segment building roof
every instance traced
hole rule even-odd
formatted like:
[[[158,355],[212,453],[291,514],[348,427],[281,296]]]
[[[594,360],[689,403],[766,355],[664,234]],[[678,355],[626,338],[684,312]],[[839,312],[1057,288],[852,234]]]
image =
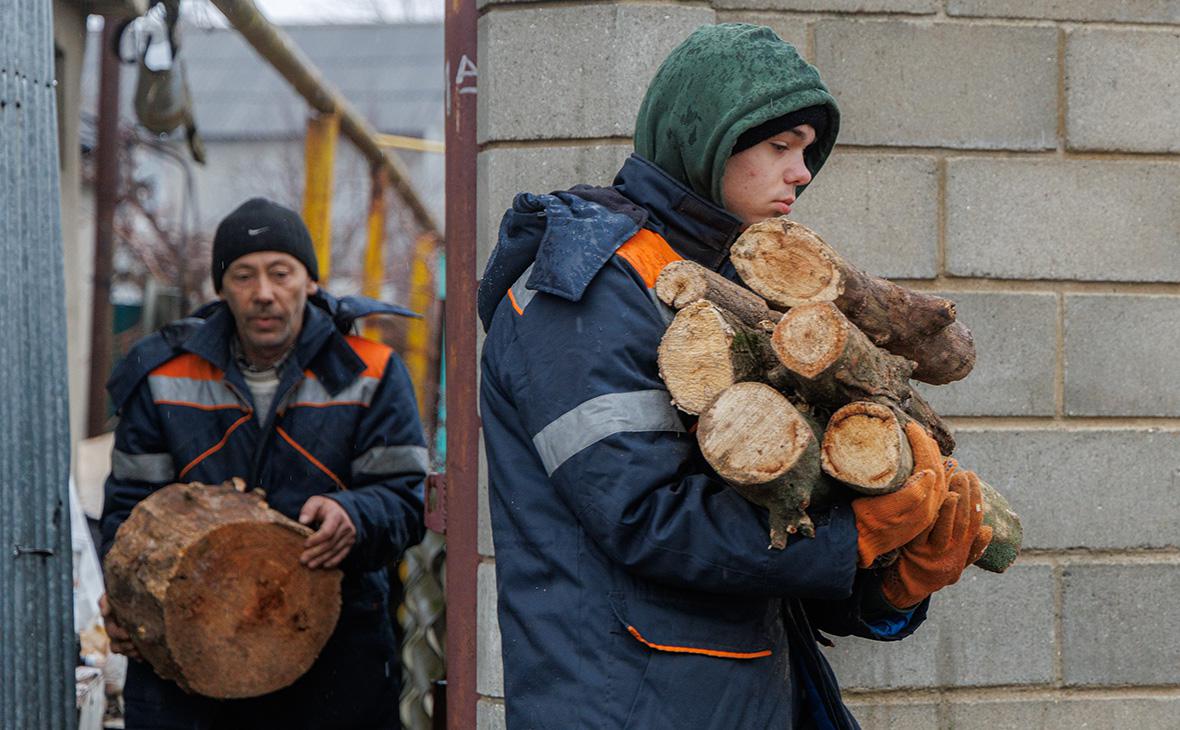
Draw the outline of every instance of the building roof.
[[[379,132],[440,138],[443,127],[444,80],[443,71],[443,25],[430,23],[305,26],[287,26],[284,30],[324,76]],[[198,129],[206,140],[270,139],[300,137],[305,133],[308,107],[288,83],[231,28],[199,28],[191,26],[181,28],[181,55],[188,77]],[[83,83],[83,109],[93,114],[96,107],[98,35],[88,44]],[[121,102],[124,115],[132,119],[137,67],[127,64],[123,72]]]

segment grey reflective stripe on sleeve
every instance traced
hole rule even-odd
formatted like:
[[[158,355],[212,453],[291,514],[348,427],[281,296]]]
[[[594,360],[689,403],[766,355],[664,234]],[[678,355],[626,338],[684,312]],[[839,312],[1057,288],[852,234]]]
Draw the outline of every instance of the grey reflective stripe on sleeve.
[[[668,391],[660,389],[607,394],[586,401],[556,418],[532,438],[548,475],[552,475],[566,460],[595,443],[614,434],[626,432],[657,431],[684,432],[684,428],[673,406]]]
[[[177,474],[171,454],[165,453],[130,454],[114,448],[111,462],[112,476],[116,479],[155,482],[159,483],[172,481]]]
[[[297,406],[360,405],[369,406],[380,382],[378,378],[362,376],[335,395],[329,394],[325,387],[317,380],[309,377],[303,380],[292,396],[288,399],[292,407]]]
[[[400,445],[396,446],[383,446],[371,448],[351,463],[352,475],[367,474],[377,476],[410,473],[427,473],[429,465],[428,451],[425,447],[413,445]]]
[[[209,380],[153,375],[148,378],[150,390],[155,402],[209,408],[234,407],[243,407],[237,398],[221,380]]]
[[[536,263],[529,266],[513,284],[510,288],[517,306],[522,313],[537,292],[527,289],[525,285]]]

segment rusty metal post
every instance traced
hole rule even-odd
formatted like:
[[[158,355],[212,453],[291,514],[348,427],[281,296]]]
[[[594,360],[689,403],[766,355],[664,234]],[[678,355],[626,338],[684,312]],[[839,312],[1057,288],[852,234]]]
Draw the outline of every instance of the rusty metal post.
[[[477,700],[477,616],[478,444],[480,433],[477,411],[476,358],[476,169],[477,17],[476,0],[447,0],[445,19],[446,129],[446,298],[445,303],[447,443],[446,476],[447,554],[447,727],[451,730],[468,730],[476,725]]]
[[[377,167],[372,171],[370,202],[367,221],[367,235],[362,276],[362,294],[375,299],[380,299],[382,284],[385,278],[384,251],[385,245],[388,180],[388,174],[383,168]],[[380,332],[378,327],[367,322],[363,326],[364,336],[376,341],[380,341]]]
[[[326,285],[330,275],[331,257],[331,204],[333,187],[334,153],[339,131],[339,114],[314,114],[309,118],[305,147],[305,184],[303,208],[303,217],[311,235],[319,268],[319,282]]]
[[[110,299],[113,258],[114,219],[120,183],[119,170],[119,98],[121,63],[114,50],[118,19],[106,16],[99,47],[101,56],[96,160],[95,203],[95,233],[91,345],[87,416],[87,436],[93,437],[104,433],[107,420],[107,403],[105,384],[112,364],[113,316]]]

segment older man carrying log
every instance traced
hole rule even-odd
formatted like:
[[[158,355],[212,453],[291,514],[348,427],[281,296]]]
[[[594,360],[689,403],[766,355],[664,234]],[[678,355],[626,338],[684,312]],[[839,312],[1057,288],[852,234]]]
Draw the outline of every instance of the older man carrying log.
[[[336,629],[310,671],[285,689],[255,698],[220,701],[185,693],[141,662],[131,662],[125,692],[127,728],[281,727],[286,728],[398,728],[399,663],[389,611],[387,566],[422,536],[422,484],[427,468],[427,452],[411,382],[399,358],[387,347],[350,334],[354,320],[369,313],[411,313],[364,298],[335,299],[317,287],[318,268],[307,229],[294,211],[257,197],[239,207],[220,223],[213,244],[212,276],[221,300],[139,342],[116,369],[107,387],[120,414],[102,521],[104,555],[135,504],[172,481],[216,484],[237,477],[249,487],[264,490],[270,507],[316,530],[305,540],[300,561],[307,569],[342,569],[342,609]],[[117,650],[134,653],[127,632],[107,610],[107,625]]]
[[[700,28],[667,57],[648,89],[636,123],[635,149],[610,188],[579,187],[550,195],[520,194],[505,218],[479,290],[480,317],[488,334],[483,353],[481,412],[488,458],[508,727],[713,728],[857,727],[816,644],[819,630],[885,640],[904,638],[924,619],[929,594],[954,581],[987,540],[979,531],[979,488],[947,474],[936,443],[916,425],[908,430],[916,467],[904,487],[892,494],[838,501],[815,516],[811,537],[794,534],[778,549],[767,548],[768,513],[726,485],[706,464],[690,433],[696,424],[675,410],[657,368],[657,348],[671,316],[651,291],[663,267],[684,258],[736,279],[728,249],[745,226],[788,213],[832,149],[840,123],[837,107],[815,70],[767,28],[726,24]],[[887,571],[872,568],[879,557],[901,548],[901,558]]]

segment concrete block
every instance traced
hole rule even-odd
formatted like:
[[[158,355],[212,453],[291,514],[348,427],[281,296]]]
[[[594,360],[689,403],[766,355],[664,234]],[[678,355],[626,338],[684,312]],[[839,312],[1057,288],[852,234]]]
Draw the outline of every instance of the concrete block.
[[[953,16],[1018,18],[1107,22],[1180,23],[1180,6],[1172,0],[1121,0],[1115,3],[1104,0],[1072,0],[1065,2],[1058,0],[950,0],[947,4],[947,14]]]
[[[820,20],[815,27],[815,61],[842,110],[841,141],[847,144],[1030,150],[1056,147],[1057,119],[1057,30],[1049,27],[838,20]]]
[[[486,698],[480,698],[477,702],[477,711],[476,726],[477,730],[506,730],[505,706],[503,702],[491,700]]]
[[[717,8],[735,8],[780,11],[867,13],[933,14],[937,11],[938,3],[933,0],[713,0],[712,5]]]
[[[477,691],[481,696],[504,697],[503,680],[503,669],[501,643],[497,612],[497,588],[494,563],[481,563],[478,568],[477,577]]]
[[[1119,416],[1180,416],[1180,388],[1176,387],[1175,363],[1180,360],[1180,330],[1169,324],[1180,321],[1180,296],[1070,295],[1065,297],[1065,408],[1068,415]]]
[[[916,704],[886,703],[859,700],[854,697],[844,699],[860,725],[864,728],[919,730],[939,730],[937,703],[924,702]]]
[[[1175,685],[1180,682],[1180,643],[1174,639],[1180,631],[1180,603],[1172,599],[1180,593],[1180,570],[1174,561],[1157,564],[1102,565],[1074,565],[1063,570],[1064,592],[1062,615],[1064,681],[1068,685]],[[1177,512],[1173,509],[1169,514],[1174,518]]]
[[[477,271],[481,274],[495,244],[503,214],[509,209],[516,194],[520,192],[546,193],[569,188],[577,184],[608,185],[633,149],[629,143],[580,146],[498,148],[479,153],[477,157]]]
[[[913,635],[899,642],[877,642],[851,637],[836,637],[836,648],[826,650],[844,689],[892,689],[908,687],[977,686],[1044,683],[1053,680],[1054,637],[1053,633],[1054,595],[1052,570],[1047,566],[1017,564],[1000,576],[972,568],[966,572],[958,583],[940,592],[933,600],[928,621]]]
[[[1053,294],[935,292],[956,302],[957,316],[971,331],[975,341],[977,358],[974,370],[963,380],[943,386],[918,385],[919,390],[939,414],[945,416],[1052,416],[1055,412],[1057,296]]]
[[[1139,730],[1174,730],[1180,711],[1180,698],[1144,696],[1094,697],[1063,696],[1047,699],[1032,697],[1025,699],[976,699],[956,700],[949,703],[948,712],[951,727],[957,730],[1027,730],[1031,728],[1135,728]]]
[[[481,437],[479,441],[478,480],[478,533],[477,537],[478,551],[481,555],[490,557],[495,555],[492,529],[490,517],[489,488],[486,451],[481,428]]]
[[[958,429],[956,456],[964,467],[974,470],[1004,495],[1023,521],[1025,548],[1061,549],[1079,547],[1098,549],[1156,548],[1180,545],[1180,476],[1180,432],[1151,429],[1093,429],[1065,431],[1042,429],[1007,430],[991,429]]]
[[[862,270],[883,277],[925,279],[937,276],[938,214],[938,171],[933,157],[847,153],[838,151],[827,163],[796,205],[792,218],[816,231],[847,260]]]
[[[600,5],[534,8],[489,12],[479,19],[480,77],[477,130],[479,143],[500,140],[613,137],[631,136],[635,117],[648,83],[667,54],[697,27],[715,22],[714,11],[708,7],[673,5]]]
[[[809,47],[808,30],[811,23],[796,16],[785,15],[772,12],[718,10],[716,18],[718,23],[744,23],[768,26],[781,38],[794,46],[803,57],[809,60],[813,57]],[[714,7],[722,7],[714,2]]]
[[[1066,126],[1067,146],[1072,149],[1170,153],[1180,152],[1180,56],[1180,30],[1164,31],[1079,29],[1068,33],[1065,57],[1066,81]],[[1180,3],[1173,3],[1176,13],[1180,19]]]
[[[1180,241],[1180,164],[1155,162],[1088,160],[954,158],[947,162],[947,270],[951,275],[1001,278],[1109,281],[1180,282],[1180,256],[1175,255]]]

